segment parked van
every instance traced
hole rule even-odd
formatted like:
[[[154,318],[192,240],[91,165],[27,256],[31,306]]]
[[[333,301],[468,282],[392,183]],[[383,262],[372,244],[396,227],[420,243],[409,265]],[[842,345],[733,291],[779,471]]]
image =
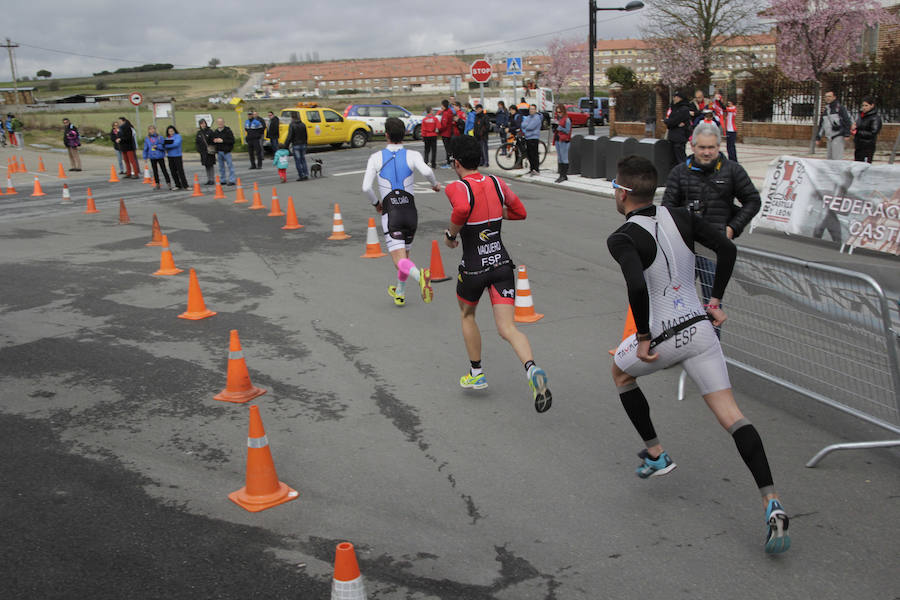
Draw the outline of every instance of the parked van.
[[[599,125],[601,126],[609,122],[609,97],[594,97],[594,109],[593,120],[595,125]],[[590,97],[581,97],[578,101],[578,107],[585,112],[589,112],[590,108]]]

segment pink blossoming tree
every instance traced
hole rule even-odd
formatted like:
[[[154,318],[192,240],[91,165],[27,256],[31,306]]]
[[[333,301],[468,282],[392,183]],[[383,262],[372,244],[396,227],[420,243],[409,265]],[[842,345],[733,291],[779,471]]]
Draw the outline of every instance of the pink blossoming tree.
[[[538,85],[552,89],[555,99],[559,97],[560,90],[582,79],[587,72],[588,64],[588,56],[584,42],[555,38],[547,45],[546,54],[550,59],[550,63],[540,74],[538,78]]]

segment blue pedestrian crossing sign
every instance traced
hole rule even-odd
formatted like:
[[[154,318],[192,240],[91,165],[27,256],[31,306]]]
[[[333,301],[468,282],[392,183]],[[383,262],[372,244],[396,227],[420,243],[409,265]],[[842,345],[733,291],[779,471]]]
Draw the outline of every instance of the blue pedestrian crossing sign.
[[[506,75],[522,75],[522,57],[512,57],[507,59],[507,64]]]

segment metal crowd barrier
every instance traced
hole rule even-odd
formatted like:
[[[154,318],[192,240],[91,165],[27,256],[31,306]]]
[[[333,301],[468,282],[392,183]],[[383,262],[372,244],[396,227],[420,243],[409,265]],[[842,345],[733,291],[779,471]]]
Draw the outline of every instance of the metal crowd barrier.
[[[728,319],[721,331],[721,341],[727,363],[900,435],[900,361],[898,357],[898,332],[892,329],[891,306],[880,285],[869,275],[749,248],[740,248],[734,272],[723,302]],[[836,450],[900,446],[900,439],[836,444],[823,448],[805,466],[813,467],[828,454]],[[697,274],[703,296],[708,295],[712,280],[708,272]],[[678,388],[678,399],[683,400],[686,373],[682,372]],[[704,264],[703,258],[698,256],[698,272]]]

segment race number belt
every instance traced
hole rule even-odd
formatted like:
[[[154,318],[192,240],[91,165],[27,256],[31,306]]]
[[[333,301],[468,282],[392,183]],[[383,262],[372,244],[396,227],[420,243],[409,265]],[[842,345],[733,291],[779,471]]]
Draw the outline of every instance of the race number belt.
[[[710,318],[708,314],[695,316],[672,327],[666,329],[659,335],[651,340],[650,345],[651,349],[667,340],[671,338],[681,331],[695,324]]]

